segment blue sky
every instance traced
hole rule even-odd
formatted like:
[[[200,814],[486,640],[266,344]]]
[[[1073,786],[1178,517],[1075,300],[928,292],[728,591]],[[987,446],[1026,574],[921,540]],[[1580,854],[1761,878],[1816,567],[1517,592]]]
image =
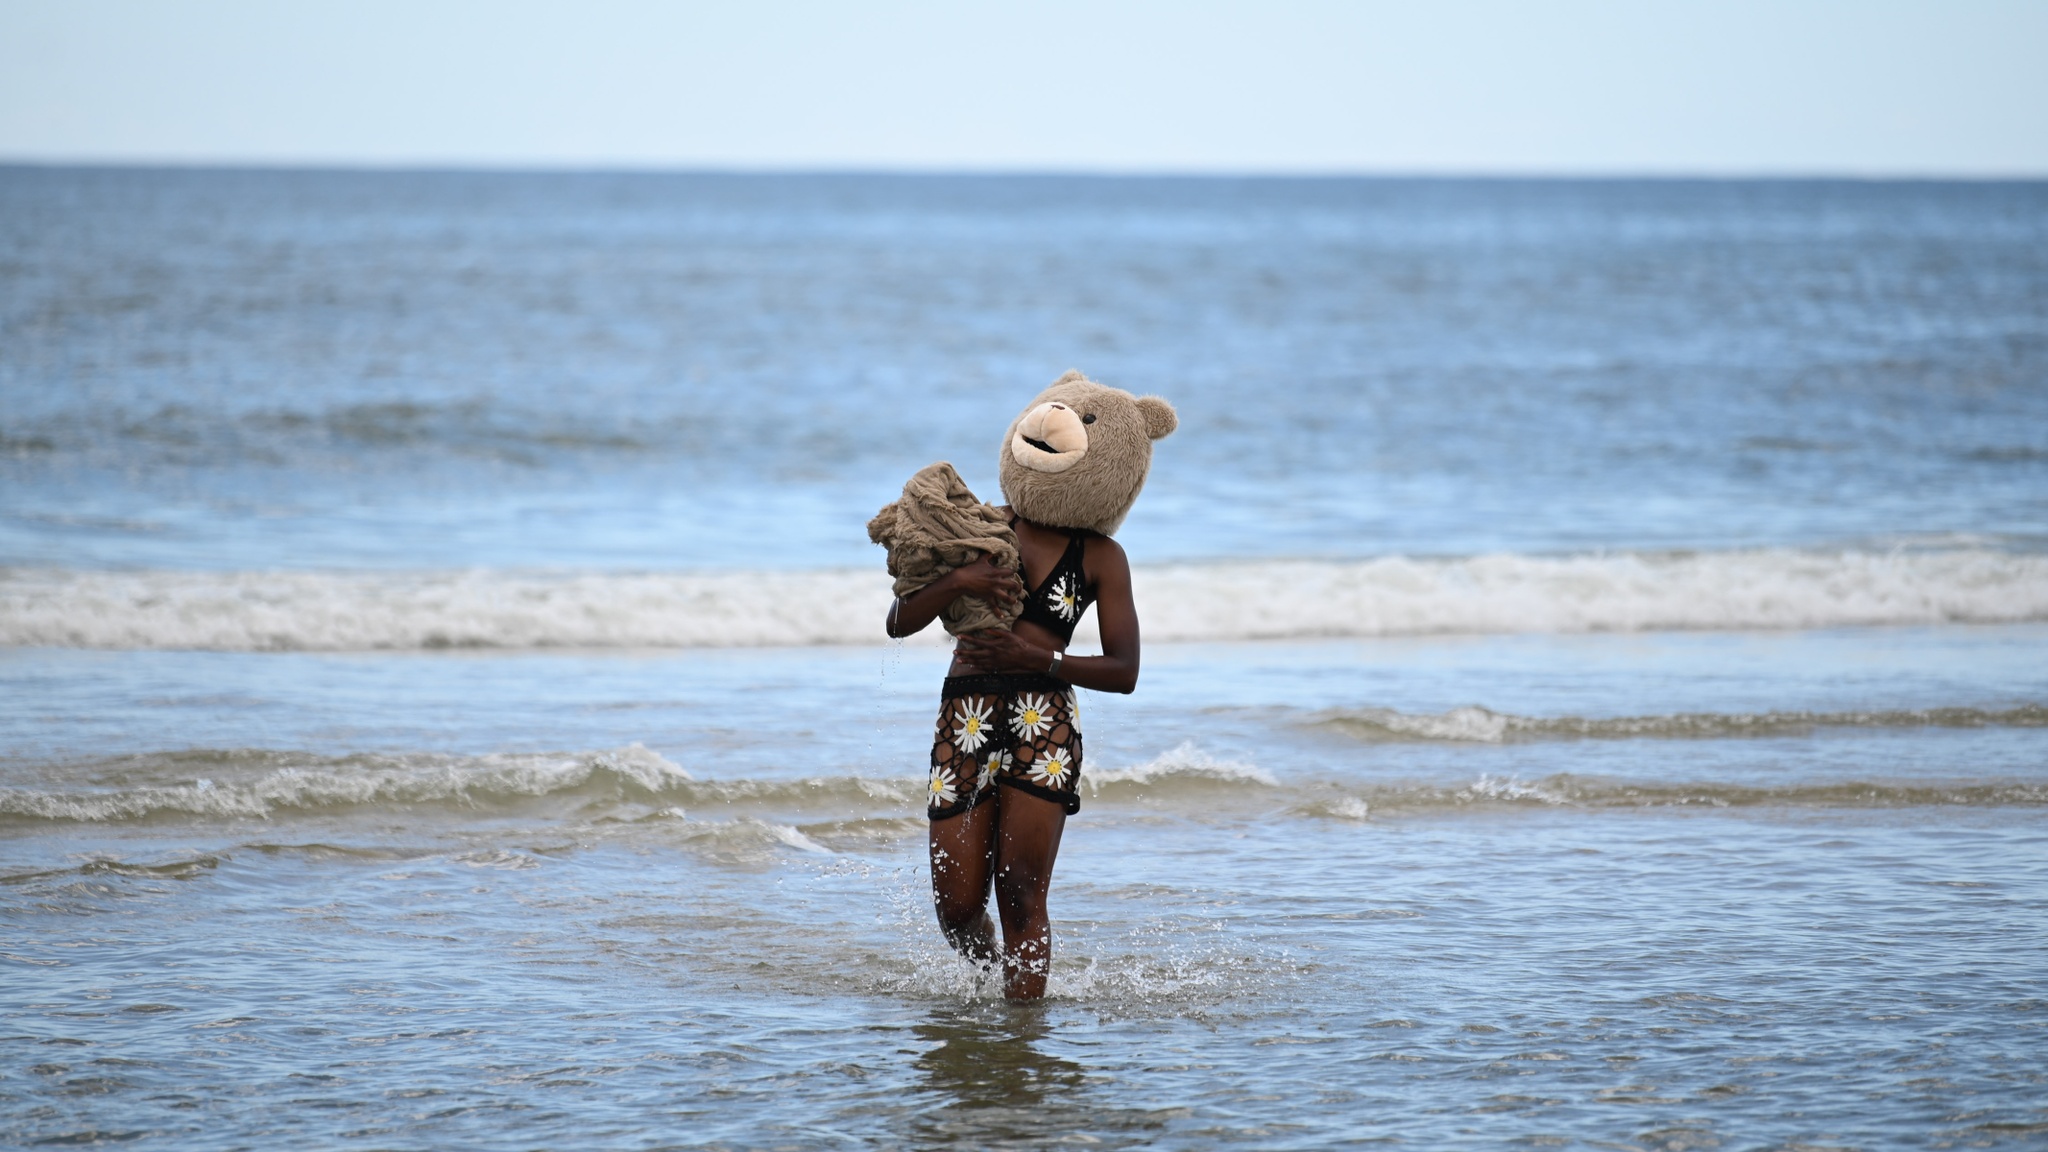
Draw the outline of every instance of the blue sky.
[[[1446,0],[1434,3],[1110,0],[1041,3],[772,0],[712,4],[431,0],[0,0],[0,159],[29,161],[1085,171],[2048,175],[2048,0],[1664,2]]]

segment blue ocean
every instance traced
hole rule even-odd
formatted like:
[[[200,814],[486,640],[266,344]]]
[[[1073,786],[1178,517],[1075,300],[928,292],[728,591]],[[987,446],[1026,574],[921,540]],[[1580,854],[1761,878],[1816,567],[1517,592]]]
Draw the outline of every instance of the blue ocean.
[[[1935,1148],[2037,1145],[2048,1131],[2048,183],[517,173],[0,168],[0,1144],[189,1149],[725,1148]],[[917,468],[945,459],[992,502],[1001,434],[1036,392],[1068,369],[1176,404],[1181,419],[1124,529],[1147,649],[1135,695],[1081,694],[1089,760],[1054,879],[1051,995],[1023,1008],[944,946],[931,913],[922,796],[945,637],[883,638],[891,584],[863,526]]]

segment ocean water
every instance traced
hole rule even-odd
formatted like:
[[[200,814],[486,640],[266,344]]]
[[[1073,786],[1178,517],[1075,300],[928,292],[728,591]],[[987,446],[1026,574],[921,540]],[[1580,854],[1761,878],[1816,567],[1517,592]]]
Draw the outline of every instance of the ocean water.
[[[2037,1146],[2048,1137],[2048,184],[1307,180],[0,170],[0,1142],[178,1148],[1352,1147],[1927,1148]],[[1125,530],[1148,647],[1136,695],[1082,694],[1089,762],[1054,880],[1051,996],[1016,1008],[938,939],[923,864],[922,763],[947,654],[937,635],[883,642],[888,583],[862,525],[916,467],[946,458],[991,499],[997,437],[1026,399],[1066,368],[1175,401],[1182,418]]]

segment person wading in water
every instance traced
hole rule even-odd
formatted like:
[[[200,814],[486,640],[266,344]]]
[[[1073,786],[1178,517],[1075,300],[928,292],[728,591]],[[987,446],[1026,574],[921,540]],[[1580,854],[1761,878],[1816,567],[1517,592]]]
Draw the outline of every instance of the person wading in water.
[[[1138,683],[1140,632],[1127,554],[1110,536],[1131,508],[1149,470],[1151,442],[1172,432],[1178,421],[1170,405],[1156,396],[1139,398],[1068,372],[1014,421],[1001,449],[1001,478],[1023,575],[990,557],[963,565],[892,603],[885,629],[894,638],[923,630],[962,595],[996,607],[1021,609],[1013,625],[962,634],[946,679],[931,754],[928,794],[929,848],[935,909],[949,944],[977,964],[1000,964],[1007,998],[1028,1002],[1045,994],[1052,949],[1047,893],[1067,817],[1078,812],[1083,753],[1075,688],[1130,694]],[[1101,655],[1066,657],[1076,625],[1090,605],[1097,605]],[[986,905],[992,887],[1002,928],[1000,945]]]

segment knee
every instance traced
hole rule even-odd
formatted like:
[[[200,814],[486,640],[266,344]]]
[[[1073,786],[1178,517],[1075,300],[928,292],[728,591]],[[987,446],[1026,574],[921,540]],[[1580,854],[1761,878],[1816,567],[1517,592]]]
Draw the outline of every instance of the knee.
[[[1028,916],[1043,913],[1045,905],[1046,879],[1034,870],[1013,865],[997,871],[994,884],[998,900],[1005,909],[1023,913]]]
[[[986,896],[969,896],[957,893],[936,892],[934,896],[935,912],[942,927],[948,930],[962,930],[975,927],[986,913]]]

